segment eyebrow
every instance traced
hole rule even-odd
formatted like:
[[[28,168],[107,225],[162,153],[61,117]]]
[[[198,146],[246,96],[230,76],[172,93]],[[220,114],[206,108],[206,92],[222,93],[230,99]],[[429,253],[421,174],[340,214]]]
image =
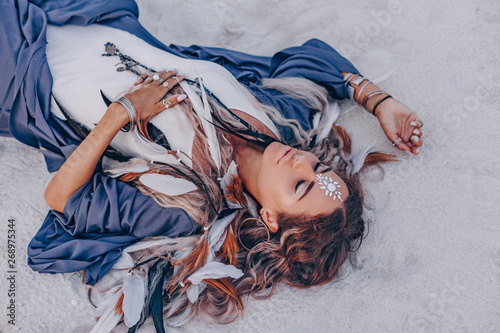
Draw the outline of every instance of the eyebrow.
[[[315,181],[312,181],[308,186],[304,193],[298,200],[299,201],[307,195],[310,191],[314,185],[315,183]]]

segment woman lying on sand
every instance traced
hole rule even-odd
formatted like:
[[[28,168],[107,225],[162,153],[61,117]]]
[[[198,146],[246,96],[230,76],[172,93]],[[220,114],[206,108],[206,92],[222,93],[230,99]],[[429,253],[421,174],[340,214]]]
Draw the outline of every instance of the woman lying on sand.
[[[271,58],[257,57],[221,49],[166,47],[145,32],[131,15],[134,6],[126,3],[99,16],[108,18],[105,25],[71,26],[42,26],[48,43],[39,81],[25,81],[18,94],[29,95],[27,85],[43,90],[44,75],[49,74],[53,88],[36,94],[36,107],[9,98],[10,91],[3,97],[8,103],[1,110],[10,110],[10,132],[21,141],[43,149],[50,169],[59,169],[44,192],[47,202],[52,210],[29,246],[29,263],[33,269],[43,272],[68,272],[85,270],[85,283],[94,284],[111,269],[123,272],[99,303],[96,331],[108,331],[121,321],[135,332],[151,314],[157,331],[163,331],[163,320],[172,325],[182,325],[196,315],[205,315],[220,323],[231,322],[242,311],[245,297],[269,297],[279,281],[300,288],[324,284],[334,279],[346,258],[359,247],[364,231],[362,190],[358,172],[369,165],[393,160],[393,156],[369,150],[353,153],[349,135],[334,122],[339,112],[335,99],[352,98],[375,116],[394,147],[416,155],[421,144],[422,123],[414,113],[361,75],[352,64],[323,42],[316,40],[280,52]],[[58,24],[49,1],[40,7],[18,5],[18,11],[31,7],[27,20],[31,22],[47,16],[49,23]],[[66,9],[75,23],[89,23],[85,5],[76,12]],[[22,55],[25,49],[12,47]]]

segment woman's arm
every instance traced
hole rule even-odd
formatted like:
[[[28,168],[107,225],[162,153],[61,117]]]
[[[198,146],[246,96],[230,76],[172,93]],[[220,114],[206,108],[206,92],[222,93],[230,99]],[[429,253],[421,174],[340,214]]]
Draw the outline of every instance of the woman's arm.
[[[354,98],[358,103],[363,105],[367,111],[371,113],[377,117],[387,137],[398,149],[406,151],[413,154],[419,154],[419,148],[423,143],[420,137],[424,134],[421,129],[422,123],[418,118],[418,116],[402,103],[394,99],[374,84],[359,75],[355,74],[350,76],[348,80],[354,89]],[[350,74],[342,72],[344,76]]]
[[[92,176],[99,160],[106,149],[114,137],[123,126],[129,122],[129,117],[124,107],[118,103],[112,103],[101,120],[71,155],[61,167],[52,179],[46,189],[44,196],[47,203],[51,208],[59,212],[63,212],[64,206],[73,193],[86,183]]]
[[[129,122],[129,117],[124,107],[119,103],[111,103],[104,116],[61,167],[48,185],[44,195],[47,203],[54,210],[62,212],[67,201],[78,189],[91,179],[98,161],[114,137],[123,126]],[[165,95],[178,81],[172,78],[176,72],[159,72],[163,81],[168,79],[169,85],[165,86],[149,77],[136,89],[125,96],[132,102],[137,112],[136,120],[142,120],[149,119],[164,110],[165,106],[162,99]],[[175,105],[185,99],[186,95],[175,95],[167,98],[171,105]],[[179,81],[183,79],[182,75],[178,77]]]

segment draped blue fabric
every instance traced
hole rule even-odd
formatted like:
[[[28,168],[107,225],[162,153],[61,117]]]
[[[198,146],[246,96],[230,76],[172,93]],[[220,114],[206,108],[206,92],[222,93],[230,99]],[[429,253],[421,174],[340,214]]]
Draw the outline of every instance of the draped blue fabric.
[[[22,142],[36,148],[41,148],[49,171],[57,170],[78,145],[81,140],[66,123],[50,113],[50,102],[52,79],[45,53],[47,24],[61,25],[68,24],[86,25],[96,23],[110,26],[130,32],[154,46],[182,57],[212,61],[224,66],[262,102],[274,106],[287,117],[297,119],[306,130],[311,127],[311,112],[299,101],[286,97],[276,91],[262,89],[259,84],[262,78],[299,77],[307,78],[325,87],[332,97],[337,99],[348,98],[348,92],[341,72],[359,73],[351,63],[326,44],[318,40],[310,40],[301,46],[289,48],[269,57],[261,57],[223,49],[195,46],[185,47],[174,45],[166,46],[151,35],[138,22],[138,8],[132,0],[111,1],[103,0],[1,0],[0,5],[0,65],[2,76],[0,83],[0,135],[10,135]],[[123,248],[147,236],[165,235],[172,237],[189,234],[195,231],[196,225],[185,212],[179,209],[168,209],[160,207],[150,198],[139,194],[134,187],[103,175],[97,171],[93,178],[70,198],[65,207],[64,214],[50,211],[28,248],[29,264],[34,270],[42,272],[68,272],[86,269],[86,283],[93,284],[109,269],[119,256]],[[279,128],[286,143],[293,139],[291,133],[283,128]]]
[[[41,228],[30,243],[28,248],[29,264],[36,271],[52,273],[74,271],[86,269],[86,282],[93,285],[114,263],[119,257],[123,248],[145,237],[157,235],[172,237],[190,234],[197,230],[198,226],[182,209],[165,208],[155,203],[151,197],[140,194],[135,187],[96,172],[91,181],[87,183],[74,194],[65,205],[63,214],[54,211],[50,211]]]

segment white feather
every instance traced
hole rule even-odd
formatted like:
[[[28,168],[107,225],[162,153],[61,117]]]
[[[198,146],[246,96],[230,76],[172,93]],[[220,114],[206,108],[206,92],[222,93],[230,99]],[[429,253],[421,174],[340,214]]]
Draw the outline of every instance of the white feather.
[[[212,157],[217,167],[220,168],[221,163],[221,159],[218,140],[217,140],[215,127],[209,122],[212,122],[212,118],[211,111],[206,92],[205,92],[202,79],[199,78],[201,88],[202,96],[204,107],[204,117],[207,121],[202,122],[205,132],[209,146],[209,150]]]
[[[207,263],[199,269],[188,278],[193,284],[188,288],[187,293],[188,298],[192,304],[193,303],[196,302],[200,293],[201,293],[207,284],[202,280],[207,279],[217,279],[227,277],[238,278],[242,276],[243,272],[239,269],[232,265],[226,265],[219,262],[214,261]]]
[[[144,160],[139,159],[135,158],[130,160],[126,162],[119,162],[105,156],[104,155],[102,163],[103,170],[105,170],[107,175],[115,178],[120,176],[129,172],[140,173],[147,171],[149,168]]]
[[[193,108],[202,120],[202,125],[206,134],[210,152],[211,156],[215,163],[218,168],[220,168],[221,162],[221,158],[219,148],[219,144],[216,136],[216,132],[215,127],[209,122],[212,122],[212,117],[210,108],[205,91],[204,91],[200,76],[198,78],[201,87],[202,99],[195,92],[190,85],[185,82],[180,83],[185,92],[188,96],[193,106]]]
[[[139,179],[144,185],[152,189],[170,196],[176,196],[180,195],[196,190],[197,186],[190,181],[182,178],[177,178],[169,175],[155,174],[143,174]]]
[[[119,285],[114,287],[107,291],[105,295],[100,299],[95,310],[95,315],[96,317],[100,317],[102,316],[109,305],[112,299],[116,292],[121,286],[120,287]]]
[[[226,265],[222,263],[214,261],[206,264],[191,275],[188,279],[194,284],[198,284],[205,279],[217,279],[225,277],[240,278],[244,273],[239,269],[232,265]]]
[[[231,161],[227,171],[223,177],[219,179],[220,188],[221,188],[224,194],[224,195],[228,195],[227,188],[227,186],[233,182],[233,175],[236,176],[238,175],[237,168],[237,166],[234,161]],[[234,203],[228,200],[227,201],[228,207],[231,209],[241,209],[242,205],[239,203]]]
[[[238,175],[236,162],[235,164],[234,159],[230,164],[225,174],[219,181],[221,188],[224,192],[224,194],[228,194],[226,192],[226,187],[233,182],[233,175],[236,176]]]
[[[195,303],[196,302],[198,298],[200,293],[205,289],[206,285],[206,283],[202,282],[198,284],[193,284],[188,288],[187,292],[187,296],[189,300],[191,303]]]
[[[211,249],[216,253],[220,248],[226,237],[222,237],[224,233],[226,227],[233,221],[235,216],[236,216],[236,212],[233,213],[221,219],[215,221],[210,228],[209,235],[209,242]]]
[[[122,290],[124,295],[122,308],[123,312],[125,325],[128,327],[132,327],[139,321],[143,307],[147,291],[147,281],[144,280],[135,275],[129,275],[124,279],[123,286]]]
[[[123,312],[115,308],[123,293],[120,287],[115,293],[111,299],[106,309],[96,324],[90,332],[91,333],[108,333],[116,326],[123,316]]]

